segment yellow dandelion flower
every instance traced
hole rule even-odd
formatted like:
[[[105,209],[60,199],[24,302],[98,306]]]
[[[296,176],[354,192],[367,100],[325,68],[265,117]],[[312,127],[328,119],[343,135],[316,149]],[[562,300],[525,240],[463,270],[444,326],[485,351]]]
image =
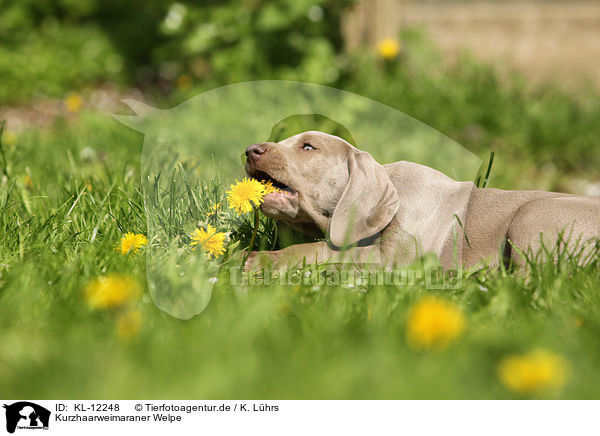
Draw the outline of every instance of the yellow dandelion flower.
[[[264,186],[265,190],[265,194],[267,194],[275,192],[280,192],[280,189],[273,186],[272,180],[271,182],[270,180],[268,181],[262,180],[261,182]]]
[[[77,112],[81,109],[83,105],[83,101],[82,99],[78,94],[74,93],[70,93],[66,98],[65,101],[65,105],[68,111],[72,113],[76,113]]]
[[[135,234],[130,232],[123,235],[118,245],[117,246],[117,250],[121,252],[121,254],[126,255],[130,253],[135,254],[144,246],[146,246],[148,242],[147,238],[142,234]]]
[[[547,350],[535,350],[524,355],[515,355],[504,358],[500,363],[498,367],[498,376],[505,386],[511,390],[521,394],[533,393],[545,390],[559,388],[565,383],[567,376],[567,365],[562,356]]]
[[[380,41],[377,45],[377,51],[380,57],[384,59],[389,60],[393,59],[397,57],[401,50],[401,45],[399,41],[393,38],[387,38]]]
[[[190,236],[192,240],[191,244],[194,250],[196,246],[200,246],[209,254],[215,257],[221,256],[225,251],[225,238],[226,234],[221,232],[217,232],[215,228],[209,225],[208,224],[207,230],[201,229],[195,229],[194,233]]]
[[[252,203],[257,207],[262,203],[265,193],[265,186],[260,182],[254,179],[250,179],[244,178],[240,183],[236,179],[236,184],[230,186],[231,191],[227,191],[227,199],[230,206],[240,215],[252,211]]]
[[[465,325],[465,320],[463,315],[459,308],[451,302],[435,297],[426,297],[415,304],[411,310],[407,326],[407,336],[410,343],[418,348],[443,348],[458,337],[464,331]]]
[[[140,294],[140,287],[137,281],[131,277],[114,274],[99,277],[88,284],[85,289],[85,297],[88,303],[92,308],[101,309],[108,309],[120,307],[134,300]]]
[[[192,86],[193,82],[192,78],[189,75],[185,74],[180,76],[177,79],[177,88],[181,90],[186,90],[188,89]]]
[[[141,327],[142,321],[141,313],[137,310],[131,310],[133,311],[128,311],[120,316],[118,321],[117,328],[117,332],[120,337],[124,339],[129,339],[136,335],[139,331]]]

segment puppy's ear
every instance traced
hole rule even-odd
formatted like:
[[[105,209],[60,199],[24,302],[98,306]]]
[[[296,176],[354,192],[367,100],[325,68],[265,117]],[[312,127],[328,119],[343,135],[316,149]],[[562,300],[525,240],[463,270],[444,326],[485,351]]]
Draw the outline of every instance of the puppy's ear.
[[[370,154],[357,150],[349,150],[348,159],[349,181],[334,211],[329,224],[329,239],[334,246],[341,247],[357,243],[361,240],[374,236],[385,228],[396,214],[400,203],[398,194],[382,165],[376,162]]]

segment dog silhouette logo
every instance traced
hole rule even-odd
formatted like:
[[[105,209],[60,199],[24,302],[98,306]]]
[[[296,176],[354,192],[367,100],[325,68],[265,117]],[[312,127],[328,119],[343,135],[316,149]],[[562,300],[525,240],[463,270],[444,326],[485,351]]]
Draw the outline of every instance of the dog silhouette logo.
[[[2,405],[6,410],[6,428],[9,433],[14,433],[16,429],[48,429],[50,416],[51,412],[43,407],[31,402],[22,401],[7,405]]]

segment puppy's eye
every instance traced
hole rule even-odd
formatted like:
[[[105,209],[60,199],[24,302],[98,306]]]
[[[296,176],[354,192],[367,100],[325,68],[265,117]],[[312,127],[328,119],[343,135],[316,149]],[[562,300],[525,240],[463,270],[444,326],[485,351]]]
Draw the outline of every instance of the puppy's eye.
[[[304,143],[303,148],[305,150],[315,150],[315,149],[312,145],[308,143]]]

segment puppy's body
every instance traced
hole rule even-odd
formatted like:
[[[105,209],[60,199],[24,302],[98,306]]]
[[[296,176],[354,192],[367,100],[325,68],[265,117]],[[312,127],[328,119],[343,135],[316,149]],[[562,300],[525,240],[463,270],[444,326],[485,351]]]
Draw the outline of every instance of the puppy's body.
[[[295,245],[279,251],[264,253],[280,265],[294,266],[302,262],[343,262],[375,263],[388,266],[410,264],[426,253],[435,253],[444,267],[472,266],[485,261],[497,266],[505,254],[522,264],[522,258],[518,250],[539,252],[542,242],[551,247],[563,231],[567,232],[572,242],[600,238],[600,199],[539,191],[509,191],[475,188],[472,182],[458,182],[431,168],[409,162],[380,165],[367,153],[359,150],[337,137],[318,132],[305,132],[278,143],[263,143],[248,147],[246,170],[251,177],[271,179],[282,188],[282,192],[267,195],[261,208],[263,212],[305,233],[328,236],[328,242]],[[249,265],[253,264],[260,253],[253,253],[249,258]],[[340,249],[348,246],[354,247],[347,250]]]
[[[554,249],[559,238],[571,249],[584,248],[586,242],[600,237],[600,198],[585,197],[559,193],[540,191],[507,191],[489,188],[483,189],[474,188],[470,199],[466,221],[467,236],[470,240],[463,253],[463,261],[468,266],[489,259],[495,265],[499,262],[498,247],[510,241],[505,247],[504,253],[517,263],[523,264],[522,254],[529,251],[534,255],[538,254],[543,244],[548,251]]]
[[[383,165],[399,196],[399,208],[393,219],[383,233],[381,243],[385,258],[396,264],[409,264],[425,253],[435,253],[446,267],[461,262],[463,233],[461,226],[466,217],[468,201],[474,186],[472,182],[456,182],[437,170],[417,164],[405,161]]]

